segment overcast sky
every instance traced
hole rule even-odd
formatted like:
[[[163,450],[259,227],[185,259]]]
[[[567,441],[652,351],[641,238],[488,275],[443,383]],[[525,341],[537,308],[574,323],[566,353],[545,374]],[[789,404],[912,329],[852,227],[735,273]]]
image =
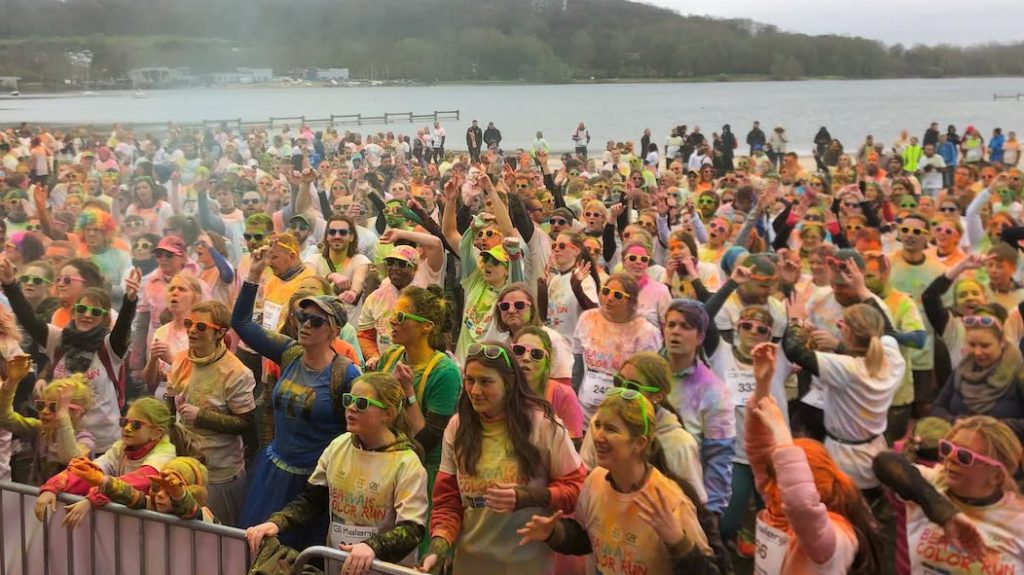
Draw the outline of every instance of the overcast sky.
[[[775,25],[784,30],[812,34],[836,34],[861,36],[881,40],[889,44],[900,43],[904,45],[949,43],[963,45],[1024,40],[1024,3],[1019,0],[974,0],[968,3],[949,0],[902,0],[895,2],[871,0],[641,0],[648,3],[671,8],[686,14],[698,14],[726,18],[745,18]]]

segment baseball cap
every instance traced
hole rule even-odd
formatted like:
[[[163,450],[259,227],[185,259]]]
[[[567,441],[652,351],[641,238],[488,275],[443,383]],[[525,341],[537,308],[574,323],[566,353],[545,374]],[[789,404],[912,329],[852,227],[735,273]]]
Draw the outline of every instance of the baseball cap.
[[[312,229],[312,218],[307,214],[303,213],[299,213],[294,215],[290,218],[289,223],[299,220],[306,224],[307,228]]]
[[[570,222],[575,220],[576,218],[575,214],[569,208],[565,207],[560,207],[553,210],[551,217],[559,216],[565,219]]]
[[[509,260],[508,255],[503,246],[497,245],[482,253],[488,255],[492,257],[499,262],[503,264],[508,264]]]
[[[841,249],[836,251],[833,257],[837,260],[846,261],[853,261],[862,272],[867,267],[862,254],[852,249]]]
[[[306,297],[299,300],[298,305],[300,309],[307,306],[315,306],[326,314],[333,328],[339,328],[345,325],[348,320],[346,311],[339,300],[333,296],[323,295]]]
[[[417,267],[419,263],[419,254],[414,247],[406,245],[398,245],[383,259],[395,259],[407,262]]]
[[[186,252],[184,241],[178,236],[169,235],[162,238],[158,244],[154,251],[162,250],[179,256],[185,256]]]

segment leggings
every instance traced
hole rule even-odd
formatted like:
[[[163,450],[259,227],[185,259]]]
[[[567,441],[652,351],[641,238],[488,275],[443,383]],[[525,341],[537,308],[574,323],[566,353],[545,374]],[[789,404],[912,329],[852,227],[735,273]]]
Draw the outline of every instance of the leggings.
[[[750,505],[750,499],[754,499],[757,509],[764,508],[764,502],[756,491],[753,473],[749,464],[734,463],[732,478],[732,491],[729,503],[723,514],[720,524],[720,529],[723,542],[733,540],[740,529]]]

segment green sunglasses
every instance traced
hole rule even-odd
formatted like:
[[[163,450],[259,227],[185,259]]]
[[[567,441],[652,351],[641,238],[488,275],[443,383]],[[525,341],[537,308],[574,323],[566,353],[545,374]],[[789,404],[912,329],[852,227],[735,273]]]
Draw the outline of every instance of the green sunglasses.
[[[495,345],[474,343],[467,348],[467,357],[477,356],[482,354],[487,358],[493,360],[503,357],[507,367],[511,369],[512,365],[508,354],[503,347]]]
[[[623,388],[640,392],[656,393],[661,390],[657,387],[645,385],[635,381],[626,379],[617,374],[613,376],[613,383],[616,388]]]
[[[404,323],[407,319],[422,323],[432,323],[432,321],[424,317],[406,312],[398,311],[393,314],[391,323],[394,325],[398,325]]]
[[[649,419],[646,408],[646,401],[641,393],[633,389],[629,389],[624,387],[615,387],[607,391],[607,396],[613,396],[617,395],[626,400],[640,400],[641,410],[644,423],[644,437],[649,433]]]
[[[106,314],[107,314],[108,310],[101,308],[90,306],[83,304],[76,304],[74,307],[74,312],[82,314],[90,314],[94,317],[101,317]]]
[[[386,405],[380,401],[363,396],[359,396],[349,393],[345,393],[342,398],[343,400],[343,405],[346,409],[354,405],[357,411],[363,412],[371,405],[375,406],[381,409],[387,409]]]

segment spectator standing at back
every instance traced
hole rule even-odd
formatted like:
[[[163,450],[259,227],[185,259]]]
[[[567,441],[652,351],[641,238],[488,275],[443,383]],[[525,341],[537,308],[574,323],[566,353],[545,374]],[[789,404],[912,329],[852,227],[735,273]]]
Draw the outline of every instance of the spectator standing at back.
[[[582,120],[572,134],[572,140],[574,144],[575,153],[585,159],[587,158],[587,149],[591,138],[588,130]]]

